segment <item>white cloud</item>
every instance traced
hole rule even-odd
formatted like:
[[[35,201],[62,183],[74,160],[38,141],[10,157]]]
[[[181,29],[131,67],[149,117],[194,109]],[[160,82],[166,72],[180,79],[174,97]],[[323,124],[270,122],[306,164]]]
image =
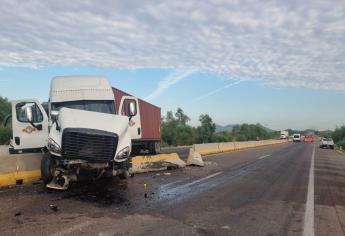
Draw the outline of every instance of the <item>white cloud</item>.
[[[247,80],[239,80],[234,82],[233,82],[226,85],[217,89],[211,91],[201,96],[200,96],[193,100],[191,101],[193,102],[201,100],[211,96],[224,90],[230,87],[232,87],[245,81]]]
[[[302,87],[320,89],[345,90],[345,3],[341,1],[308,0],[304,1],[256,1],[252,0],[230,1],[184,1],[180,0],[159,2],[153,1],[77,1],[28,1],[2,0],[0,7],[0,67],[16,66],[33,67],[52,65],[92,66],[111,68],[156,68],[195,69],[213,72],[232,78],[260,79],[271,85]]]
[[[160,81],[156,89],[150,94],[144,99],[146,100],[151,100],[158,97],[163,93],[170,87],[180,81],[186,78],[196,71],[194,70],[188,70],[186,71],[175,71],[170,74],[166,77]]]

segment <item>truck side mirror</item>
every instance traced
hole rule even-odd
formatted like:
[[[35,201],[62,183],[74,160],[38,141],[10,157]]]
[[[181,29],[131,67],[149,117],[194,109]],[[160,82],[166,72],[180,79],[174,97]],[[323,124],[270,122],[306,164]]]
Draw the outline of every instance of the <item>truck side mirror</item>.
[[[131,101],[129,104],[129,116],[131,117],[136,115],[136,106],[134,101]]]
[[[52,110],[51,113],[51,119],[53,123],[56,123],[56,130],[59,131],[61,130],[61,126],[60,128],[58,121],[59,111],[57,110]]]
[[[33,107],[29,106],[25,108],[25,114],[28,121],[28,122],[32,123],[33,119],[32,108]]]
[[[52,110],[51,113],[51,120],[54,122],[56,122],[58,118],[59,114],[59,111],[56,110]]]

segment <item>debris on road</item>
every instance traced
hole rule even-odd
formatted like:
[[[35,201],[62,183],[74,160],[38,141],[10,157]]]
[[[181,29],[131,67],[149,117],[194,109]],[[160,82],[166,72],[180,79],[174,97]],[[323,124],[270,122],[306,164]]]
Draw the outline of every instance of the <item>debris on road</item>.
[[[48,206],[50,207],[50,209],[56,212],[57,210],[58,212],[58,207],[56,205],[52,204]]]
[[[164,175],[169,176],[172,174],[168,172],[164,172]]]
[[[22,215],[22,213],[20,212],[16,212],[15,215],[16,217]]]
[[[194,165],[203,167],[205,165],[200,154],[196,152],[195,152],[193,148],[190,148],[189,155],[187,161],[187,165]]]

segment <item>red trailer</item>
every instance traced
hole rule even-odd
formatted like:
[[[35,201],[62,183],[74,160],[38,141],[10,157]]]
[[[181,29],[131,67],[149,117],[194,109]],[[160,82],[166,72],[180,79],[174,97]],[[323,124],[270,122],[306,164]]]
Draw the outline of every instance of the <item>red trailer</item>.
[[[161,137],[160,133],[161,119],[161,110],[160,108],[145,101],[141,99],[136,98],[129,94],[118,89],[113,87],[113,94],[114,92],[116,110],[119,114],[128,115],[129,109],[129,103],[135,103],[137,113],[133,116],[130,122],[130,126],[132,138],[132,153],[137,153],[144,149],[149,151],[152,154],[157,154],[160,150],[160,143]]]

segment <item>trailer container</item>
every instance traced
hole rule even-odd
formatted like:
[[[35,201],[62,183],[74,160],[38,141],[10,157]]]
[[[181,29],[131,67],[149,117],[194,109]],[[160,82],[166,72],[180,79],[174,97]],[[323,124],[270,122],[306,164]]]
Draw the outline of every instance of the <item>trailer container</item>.
[[[160,150],[160,141],[161,137],[160,133],[161,119],[161,110],[160,108],[141,99],[137,99],[139,115],[133,116],[133,120],[136,120],[132,128],[133,129],[132,136],[132,150],[133,154],[136,154],[142,150],[148,150],[152,154],[157,154]],[[113,87],[113,91],[115,99],[115,108],[118,112],[118,114],[126,115],[127,110],[126,102],[127,98],[133,98],[133,96],[123,91]]]

